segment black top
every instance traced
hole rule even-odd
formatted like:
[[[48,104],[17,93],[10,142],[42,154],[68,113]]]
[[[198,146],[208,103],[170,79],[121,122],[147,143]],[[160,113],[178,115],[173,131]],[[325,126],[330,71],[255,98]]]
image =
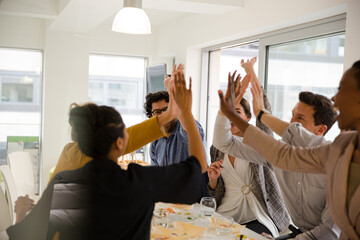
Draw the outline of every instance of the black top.
[[[79,182],[80,176],[85,176],[86,182],[90,184],[91,213],[90,218],[91,226],[87,225],[87,233],[91,233],[86,239],[150,239],[150,225],[155,202],[163,202],[193,204],[199,197],[201,185],[201,166],[195,157],[189,157],[187,160],[180,163],[163,167],[145,167],[135,164],[130,164],[127,171],[123,170],[114,162],[107,159],[94,159],[78,170],[61,172],[55,179],[63,183]],[[18,224],[7,230],[11,240],[16,238],[11,238],[11,233],[22,231],[24,224]],[[22,222],[42,221],[33,214],[29,214]],[[32,218],[32,221],[26,221],[27,218]],[[73,216],[68,216],[67,221]],[[76,225],[73,229],[78,229]],[[54,185],[50,184],[48,188]],[[72,211],[66,211],[68,214]],[[69,225],[69,221],[65,224]]]

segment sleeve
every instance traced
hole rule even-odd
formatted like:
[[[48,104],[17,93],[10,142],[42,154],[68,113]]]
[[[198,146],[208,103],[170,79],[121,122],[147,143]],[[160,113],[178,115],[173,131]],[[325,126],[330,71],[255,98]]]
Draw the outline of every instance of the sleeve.
[[[152,117],[152,118],[135,125],[128,128],[127,129],[129,136],[128,144],[125,150],[124,154],[130,153],[164,136],[158,124],[157,118],[156,117]]]
[[[150,152],[151,166],[160,166],[158,162],[157,161],[155,151],[155,143],[151,143],[150,148]]]
[[[180,127],[179,131],[181,138],[184,143],[188,143],[188,139],[187,134],[183,127],[182,126],[180,122]],[[202,127],[198,121],[196,121],[197,126],[199,130],[200,135],[203,142],[204,144],[204,132]]]
[[[260,129],[268,134],[268,135],[273,136],[273,131],[260,121],[259,122],[256,115],[256,126]],[[263,100],[265,109],[269,111],[270,113],[272,112],[270,103],[267,96],[266,92],[263,88],[261,85],[261,87],[263,95]]]
[[[135,164],[131,164],[133,169],[137,168],[142,171],[138,176],[143,178],[143,181],[147,181],[149,188],[149,193],[154,202],[162,202],[175,203],[192,204],[200,198],[202,181],[201,167],[196,157],[191,156],[187,159],[179,163],[163,167],[142,167]]]
[[[245,132],[244,137],[244,143],[250,146],[260,153],[265,159],[275,166],[287,170],[300,172],[315,173],[325,173],[325,165],[330,149],[330,144],[323,145],[319,147],[311,148],[294,147],[279,141],[267,135],[255,127],[250,125]]]
[[[323,145],[327,142],[323,136],[317,136],[310,132],[306,129],[299,123],[291,123],[288,128],[284,131],[282,138],[283,141],[291,145],[296,146],[306,147],[309,146],[313,147],[321,145]]]
[[[223,180],[221,176],[220,176],[217,181],[217,185],[215,189],[211,189],[209,184],[207,185],[207,189],[210,196],[215,198],[216,202],[217,207],[218,206],[220,205],[225,194],[225,185]]]
[[[255,150],[251,147],[244,144],[242,139],[237,137],[233,136],[230,130],[231,127],[230,122],[225,116],[218,114],[215,123],[213,139],[213,145],[218,149],[223,152],[231,155],[238,158],[244,159],[244,160],[266,166],[272,169],[271,165]]]
[[[39,201],[36,205],[30,212],[21,222],[10,227],[6,230],[10,240],[24,240],[22,239],[32,240],[47,239],[47,235],[49,223],[49,219],[52,197],[54,180],[49,183],[48,187],[46,188]]]
[[[217,181],[217,184],[215,189],[211,189],[208,182],[207,186],[207,190],[210,196],[214,197],[216,201],[217,206],[219,206],[225,194],[225,185],[221,175],[220,176]],[[210,148],[210,152],[211,160],[212,163],[219,160],[223,159],[224,155],[224,153],[223,153],[217,149],[212,145]]]
[[[340,230],[334,222],[332,218],[328,209],[328,208],[327,204],[322,213],[321,219],[321,223],[319,225],[312,229],[296,236],[294,240],[310,240],[314,239],[321,240],[335,240],[339,238],[340,234]]]
[[[91,160],[91,158],[82,153],[78,146],[79,145],[75,142],[71,142],[66,145],[63,149],[56,165],[55,169],[53,173],[50,177],[49,182],[50,183],[54,176],[58,173],[65,170],[72,170],[77,169],[84,166],[85,164]]]

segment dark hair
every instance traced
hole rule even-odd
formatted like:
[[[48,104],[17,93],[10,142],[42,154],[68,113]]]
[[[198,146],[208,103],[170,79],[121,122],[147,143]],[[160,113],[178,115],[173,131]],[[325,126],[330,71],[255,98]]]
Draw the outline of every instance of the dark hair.
[[[248,101],[244,98],[242,98],[240,102],[241,106],[242,106],[247,117],[250,118],[252,117],[250,105]]]
[[[146,101],[144,105],[144,109],[146,114],[148,118],[151,118],[152,116],[152,103],[157,102],[163,100],[165,100],[168,104],[169,100],[169,95],[167,91],[158,91],[160,92],[151,93],[147,94],[145,98],[146,98]]]
[[[70,110],[69,122],[73,129],[76,135],[76,140],[78,143],[80,150],[86,155],[93,158],[98,157],[104,157],[108,155],[114,141],[119,137],[124,138],[124,124],[121,115],[114,108],[106,106],[98,106],[92,103],[75,107]]]
[[[335,123],[337,114],[336,113],[333,108],[333,106],[330,100],[326,97],[322,95],[311,93],[313,92],[308,92],[304,91],[306,92],[300,92],[299,97],[300,102],[304,103],[313,107],[314,107],[314,113],[313,118],[314,116],[315,125],[319,125],[322,124],[327,126],[327,130],[325,131],[324,135],[330,130],[334,123]]]
[[[353,70],[354,69],[355,70],[354,77],[357,81],[358,88],[360,91],[360,60],[356,62],[352,65]]]

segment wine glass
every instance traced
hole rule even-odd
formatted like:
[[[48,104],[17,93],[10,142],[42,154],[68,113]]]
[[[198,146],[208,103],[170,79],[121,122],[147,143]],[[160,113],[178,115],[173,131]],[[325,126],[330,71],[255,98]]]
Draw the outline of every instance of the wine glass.
[[[233,231],[233,219],[234,218],[225,216],[219,215],[217,216],[215,216],[214,225],[215,230],[218,236],[219,235],[227,235],[232,233]]]
[[[211,197],[203,197],[200,202],[201,208],[201,214],[204,216],[210,216],[215,212],[216,208],[216,203],[215,198]]]

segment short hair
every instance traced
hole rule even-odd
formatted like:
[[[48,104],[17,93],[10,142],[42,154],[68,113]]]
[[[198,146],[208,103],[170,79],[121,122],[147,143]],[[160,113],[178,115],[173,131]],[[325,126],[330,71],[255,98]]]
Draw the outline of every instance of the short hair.
[[[355,70],[354,77],[355,78],[357,82],[358,88],[360,91],[360,60],[356,62],[352,65],[352,68]]]
[[[315,94],[311,92],[303,91],[305,92],[300,92],[299,97],[300,102],[304,103],[313,107],[314,107],[314,116],[313,114],[315,125],[319,125],[322,124],[327,126],[327,130],[325,131],[324,135],[330,130],[334,123],[335,123],[337,114],[336,113],[333,108],[333,103],[332,105],[331,100],[324,96],[319,94]]]
[[[86,155],[93,158],[100,157],[105,157],[109,154],[112,144],[116,141],[118,137],[124,138],[124,130],[125,126],[121,116],[114,108],[106,106],[99,106],[93,103],[89,103],[81,106],[76,106],[70,110],[69,122],[76,135],[76,140],[81,151]]]
[[[146,100],[144,104],[144,109],[147,117],[150,118],[152,117],[152,103],[157,102],[163,100],[165,100],[168,104],[169,100],[169,93],[166,91],[158,91],[160,92],[151,93],[147,94],[145,98]]]
[[[248,101],[244,98],[242,98],[240,102],[241,107],[242,106],[247,117],[250,118],[252,117],[250,105]]]

